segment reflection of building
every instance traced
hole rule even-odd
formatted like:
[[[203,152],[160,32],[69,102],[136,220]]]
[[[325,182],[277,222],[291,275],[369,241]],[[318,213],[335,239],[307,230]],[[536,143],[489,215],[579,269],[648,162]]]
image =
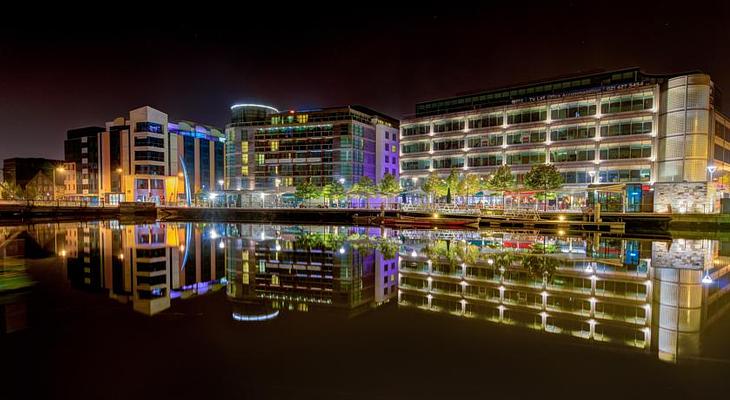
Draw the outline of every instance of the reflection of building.
[[[712,209],[716,185],[707,185],[710,177],[707,167],[714,164],[718,169],[715,178],[730,169],[730,123],[718,111],[719,94],[709,76],[701,73],[666,75],[647,75],[636,68],[618,71],[587,75],[509,87],[451,98],[417,103],[415,116],[403,121],[401,128],[401,170],[403,186],[420,185],[431,171],[445,176],[452,168],[486,176],[502,165],[509,165],[516,174],[518,183],[533,165],[551,163],[559,169],[565,180],[564,196],[577,195],[591,183],[624,183],[628,209],[638,210],[643,197],[653,197],[655,211],[674,210],[704,212]]]
[[[408,242],[401,253],[399,304],[555,333],[563,334],[597,342],[606,342],[658,352],[660,358],[672,360],[678,355],[698,355],[702,314],[717,315],[718,310],[705,300],[703,293],[726,292],[710,288],[703,290],[701,279],[709,257],[708,248],[699,243],[699,251],[688,251],[683,247],[675,250],[675,258],[693,258],[699,263],[690,267],[657,264],[657,243],[652,249],[651,242],[598,237],[587,240],[546,238],[541,236],[503,234],[490,238],[480,238],[466,242],[428,239],[414,238]],[[534,254],[544,248],[549,254]],[[722,304],[727,304],[730,296],[725,296]],[[723,287],[729,282],[724,278]]]
[[[124,303],[131,302],[135,310],[149,315],[157,313],[170,307],[171,299],[184,298],[218,289],[224,276],[223,250],[218,247],[216,241],[210,238],[204,226],[189,224],[159,224],[128,226],[120,226],[115,222],[94,222],[65,228],[67,241],[59,254],[66,257],[69,281],[73,287],[85,290],[109,292],[110,297]]]
[[[98,165],[98,185],[100,196],[104,201],[114,203],[121,201],[151,201],[161,203],[191,200],[196,190],[211,190],[223,176],[223,135],[218,129],[184,121],[176,123],[168,122],[167,114],[147,106],[130,111],[128,118],[120,117],[106,124],[105,130],[98,134],[98,144],[91,144],[92,139],[84,136],[79,139],[79,151],[69,144],[66,151],[75,150],[67,155],[67,160],[77,162],[77,172],[93,180],[94,165]],[[99,147],[97,158],[93,158],[95,145]],[[76,159],[80,156],[80,165]],[[84,189],[82,178],[82,194]]]
[[[329,227],[312,227],[304,230],[293,227],[276,228],[262,225],[234,225],[228,227],[227,257],[228,295],[234,305],[234,320],[260,320],[275,316],[281,311],[309,311],[314,309],[340,312],[349,316],[357,314],[388,301],[396,292],[397,257],[394,253],[389,259],[376,247],[365,245],[363,241],[347,240],[353,234],[367,234],[368,230],[364,229]]]
[[[226,172],[226,189],[272,191],[280,187],[283,191],[307,180],[320,187],[342,179],[346,187],[366,176],[377,182],[387,173],[398,176],[398,121],[367,108],[359,106],[337,107],[304,111],[292,111],[282,112],[267,106],[242,104],[232,106],[232,120],[227,129]]]

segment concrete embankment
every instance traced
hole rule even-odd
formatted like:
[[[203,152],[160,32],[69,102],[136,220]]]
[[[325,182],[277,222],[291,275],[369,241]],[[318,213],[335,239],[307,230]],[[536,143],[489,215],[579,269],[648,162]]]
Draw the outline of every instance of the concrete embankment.
[[[369,209],[335,209],[281,208],[249,208],[245,209],[233,208],[187,208],[166,207],[158,209],[158,217],[163,220],[170,221],[199,221],[234,222],[295,223],[320,224],[352,224],[354,214],[362,216],[379,214],[381,210]],[[387,211],[386,215],[395,215],[396,211]]]

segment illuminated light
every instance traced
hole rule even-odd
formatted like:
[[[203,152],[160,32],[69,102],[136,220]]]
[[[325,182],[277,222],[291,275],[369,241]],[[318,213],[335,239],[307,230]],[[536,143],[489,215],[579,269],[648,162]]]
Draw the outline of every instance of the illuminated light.
[[[260,240],[263,240],[261,241],[265,240],[266,236],[265,237],[265,233],[263,230],[260,234]]]
[[[260,196],[263,201],[265,197],[265,193],[261,192],[263,193],[260,193]]]
[[[231,111],[232,110],[236,108],[245,107],[255,107],[264,108],[272,111],[276,113],[280,113],[278,112],[280,111],[270,106],[257,104],[236,104],[230,107]]]
[[[592,275],[591,274],[590,279],[595,281],[596,279],[597,281],[597,277],[596,275]]]
[[[60,254],[61,257],[65,257],[67,254],[66,250],[61,250],[59,254]]]
[[[428,300],[430,300],[434,297],[430,294],[429,294],[426,296]]]
[[[503,311],[507,308],[505,306],[501,305],[500,304],[497,308],[501,311]]]
[[[263,321],[272,319],[280,315],[278,310],[272,313],[268,314],[260,315],[245,315],[238,313],[232,313],[232,318],[237,321]]]
[[[504,273],[505,272],[505,268],[501,266],[500,265],[499,269],[501,273]]]
[[[649,327],[646,327],[642,328],[642,331],[647,335],[648,335],[652,332],[651,331]]]
[[[220,241],[218,246],[220,249],[224,249],[225,247],[225,243],[222,241]]]
[[[501,147],[504,149],[506,149],[508,147],[507,144],[503,144]]]
[[[547,313],[543,311],[544,312],[541,312],[539,313],[542,318],[546,318],[548,315]]]
[[[428,170],[430,171],[428,172],[433,172],[434,170],[434,169],[431,165]]]
[[[340,255],[341,254],[344,254],[345,252],[344,246],[343,248],[342,246],[339,250]]]
[[[223,179],[219,179],[221,180],[218,180],[218,184],[222,186],[224,184],[224,180]]]
[[[216,198],[218,194],[214,192],[210,192],[212,193],[209,193],[208,197],[211,201],[212,200]]]
[[[548,296],[548,292],[544,291],[542,291],[541,294],[543,297],[547,297]]]
[[[460,283],[462,286],[466,286],[469,284],[465,281],[461,281]]]
[[[219,237],[218,233],[213,229],[211,229],[210,233],[210,237],[213,239],[215,239]]]
[[[494,260],[492,258],[488,258],[490,259],[487,259],[487,263],[490,265],[493,265],[494,264]]]
[[[460,302],[463,306],[464,305],[467,303],[465,299],[461,299]]]
[[[565,231],[563,230],[558,230],[557,234],[561,236],[565,235]]]
[[[418,255],[416,251],[414,249],[411,253],[411,257],[417,257]]]
[[[121,252],[118,256],[119,259],[122,260],[124,259],[124,254],[122,253]]]
[[[468,152],[470,149],[468,147],[464,147],[463,150],[464,152]]]
[[[463,170],[466,170],[464,171],[468,170],[468,166],[466,165],[464,165],[463,168]]]
[[[466,264],[465,263],[461,263],[461,265],[462,269],[466,268]]]
[[[439,214],[438,213],[434,213],[433,216],[433,218],[439,218]]]
[[[594,160],[594,164],[599,164],[602,162],[599,160]]]
[[[289,114],[293,114],[296,112],[293,110],[289,110]]]
[[[597,300],[593,297],[591,297],[590,299],[589,297],[589,302],[592,303],[596,303]]]
[[[713,283],[713,279],[710,277],[709,273],[705,273],[707,274],[702,278],[702,283],[705,284],[711,284]]]
[[[587,273],[591,273],[593,272],[593,268],[589,265],[587,267],[586,265],[585,272]]]
[[[558,215],[558,220],[561,221],[565,221],[565,217],[564,215],[560,215],[559,217]]]
[[[506,290],[505,289],[505,287],[503,286],[499,286],[499,290],[502,291]]]
[[[432,281],[432,277],[428,276],[430,277],[427,277],[427,280],[430,284]]]
[[[123,169],[122,168],[118,168],[117,167],[116,172],[121,174],[123,171]]]
[[[596,323],[597,322],[593,319],[589,319],[587,322],[591,325],[595,325]]]
[[[275,246],[275,250],[277,251],[281,251],[281,246],[278,242]]]
[[[433,151],[432,149],[427,152],[430,154],[434,154],[434,149]]]

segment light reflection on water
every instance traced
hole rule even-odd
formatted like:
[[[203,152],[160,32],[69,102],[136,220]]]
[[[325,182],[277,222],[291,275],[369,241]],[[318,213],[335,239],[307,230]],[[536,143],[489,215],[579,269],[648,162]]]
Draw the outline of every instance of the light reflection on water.
[[[283,317],[288,313],[327,312],[347,318],[376,310],[385,303],[397,303],[398,307],[416,309],[571,337],[579,343],[610,344],[658,356],[661,360],[676,362],[680,357],[702,357],[702,332],[725,315],[729,299],[730,243],[711,240],[656,241],[589,234],[573,237],[545,235],[536,232],[412,230],[335,226],[302,226],[237,224],[167,223],[127,225],[109,221],[101,222],[36,225],[0,228],[2,320],[5,333],[29,328],[24,296],[33,289],[33,279],[25,271],[26,264],[56,256],[70,286],[75,290],[99,293],[148,316],[163,313],[190,298],[225,291],[232,321],[252,324]]]

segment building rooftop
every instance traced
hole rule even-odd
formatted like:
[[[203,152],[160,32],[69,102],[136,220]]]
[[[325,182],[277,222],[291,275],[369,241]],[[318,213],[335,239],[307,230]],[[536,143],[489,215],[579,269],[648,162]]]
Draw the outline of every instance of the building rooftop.
[[[672,77],[693,73],[702,73],[698,71],[693,71],[680,73],[657,75],[644,73],[637,67],[617,70],[596,72],[584,74],[556,77],[538,81],[517,84],[441,99],[432,100],[416,103],[415,117],[421,117],[500,106],[509,105],[525,101],[531,101],[562,96],[584,92],[598,92],[636,85],[660,83]]]

